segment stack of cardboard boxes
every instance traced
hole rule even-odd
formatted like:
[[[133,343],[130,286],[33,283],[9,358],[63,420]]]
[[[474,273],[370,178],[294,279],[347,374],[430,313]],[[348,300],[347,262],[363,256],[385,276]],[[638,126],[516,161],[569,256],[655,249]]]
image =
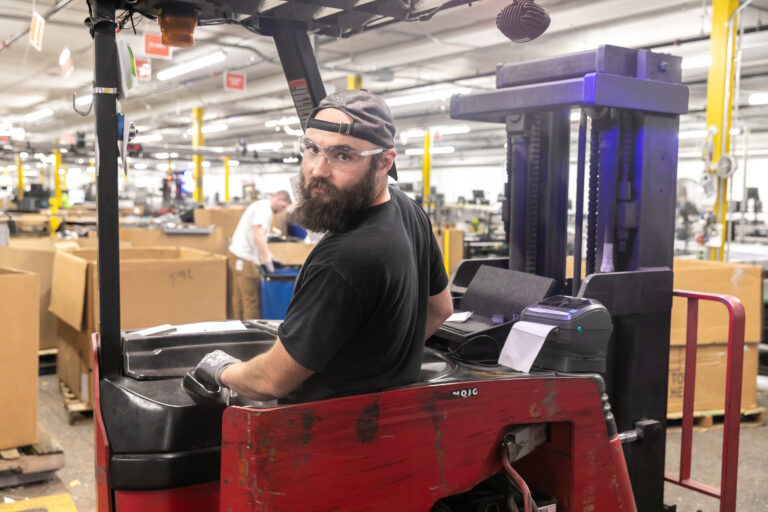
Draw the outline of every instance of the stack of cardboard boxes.
[[[758,362],[758,346],[762,332],[762,268],[758,266],[710,261],[674,259],[674,289],[731,295],[739,299],[744,306],[746,316],[741,409],[745,411],[756,407],[756,389]],[[725,384],[726,380],[729,316],[725,306],[717,302],[699,301],[697,361],[694,411],[699,415],[710,414],[722,414],[725,406]],[[687,300],[682,298],[674,298],[671,323],[668,399],[668,416],[672,418],[681,417],[685,366],[685,347],[687,327]]]
[[[38,354],[37,349],[39,329],[39,277],[29,272],[0,267],[0,288],[3,292],[0,296],[0,352],[0,412],[0,450],[35,444],[37,440],[37,428]]]
[[[183,247],[156,247],[152,248],[126,248],[120,250],[121,329],[137,329],[169,323],[174,324],[221,320],[226,319],[226,259],[222,256]],[[58,319],[58,376],[82,402],[89,403],[92,396],[92,364],[90,335],[99,329],[97,249],[58,250],[54,256],[50,309]]]

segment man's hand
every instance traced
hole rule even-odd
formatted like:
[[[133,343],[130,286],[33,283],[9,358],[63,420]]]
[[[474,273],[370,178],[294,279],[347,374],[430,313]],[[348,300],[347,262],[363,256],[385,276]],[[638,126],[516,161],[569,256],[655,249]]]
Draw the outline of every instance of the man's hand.
[[[267,273],[272,274],[275,272],[275,266],[273,261],[268,261],[264,263],[263,262],[262,266]]]
[[[239,359],[233,357],[221,350],[216,350],[205,355],[203,359],[198,364],[194,370],[193,374],[197,380],[204,384],[214,386],[223,386],[220,377],[222,372],[230,365],[241,362]]]

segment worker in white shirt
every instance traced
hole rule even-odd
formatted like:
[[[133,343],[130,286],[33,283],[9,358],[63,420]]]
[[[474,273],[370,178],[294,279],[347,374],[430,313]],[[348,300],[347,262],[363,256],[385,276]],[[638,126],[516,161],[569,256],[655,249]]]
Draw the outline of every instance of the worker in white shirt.
[[[271,227],[273,215],[284,211],[291,201],[288,191],[280,190],[266,199],[256,201],[247,208],[240,219],[236,228],[229,248],[230,298],[231,309],[229,318],[245,320],[261,317],[260,298],[260,273],[262,269],[274,273],[273,257],[267,246],[267,235]]]

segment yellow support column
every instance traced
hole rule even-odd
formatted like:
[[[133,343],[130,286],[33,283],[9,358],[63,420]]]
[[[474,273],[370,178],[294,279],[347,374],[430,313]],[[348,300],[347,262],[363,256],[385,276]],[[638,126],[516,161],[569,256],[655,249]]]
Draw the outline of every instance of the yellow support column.
[[[60,175],[60,171],[62,166],[62,160],[60,148],[54,150],[55,163],[53,171],[54,173],[54,188],[55,192],[54,196],[51,200],[50,209],[51,214],[49,219],[50,227],[50,233],[51,237],[55,237],[56,231],[61,223],[61,219],[58,215],[61,206],[62,194]],[[55,144],[59,144],[57,140]]]
[[[358,90],[362,88],[362,76],[358,74],[347,75],[347,90]]]
[[[193,195],[193,201],[203,203],[203,159],[202,155],[193,154],[194,169],[195,191]],[[204,145],[204,139],[202,131],[203,123],[203,109],[199,107],[194,107],[193,112],[194,125],[193,132],[193,149],[198,149]]]
[[[224,175],[224,184],[225,188],[224,193],[224,201],[228,203],[230,200],[229,190],[230,176],[230,158],[225,156],[223,159]]]
[[[428,129],[424,135],[423,148],[424,152],[423,154],[422,173],[423,195],[423,203],[425,207],[428,206],[431,193],[430,190],[431,160],[431,142],[432,142],[430,130]]]
[[[713,140],[712,166],[715,166],[721,157],[730,152],[730,130],[734,77],[735,32],[736,19],[731,17],[739,6],[739,0],[712,0],[712,30],[710,40],[710,53],[712,62],[708,75],[706,121],[708,128],[714,126],[717,130]],[[709,259],[724,259],[724,250],[727,233],[727,225],[726,221],[728,180],[718,178],[717,199],[715,206],[715,215],[722,228],[719,252],[714,248],[710,249]],[[713,168],[708,172],[716,172]]]
[[[24,196],[23,166],[21,156],[17,152],[16,157],[17,179],[17,200],[20,201]]]

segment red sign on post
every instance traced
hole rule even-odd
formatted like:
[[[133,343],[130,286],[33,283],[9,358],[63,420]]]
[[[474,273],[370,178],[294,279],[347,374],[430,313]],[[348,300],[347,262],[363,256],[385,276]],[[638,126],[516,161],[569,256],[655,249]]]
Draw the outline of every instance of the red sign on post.
[[[145,34],[144,47],[144,51],[145,55],[158,58],[169,59],[171,58],[171,48],[162,44],[162,35],[150,34]]]
[[[151,61],[148,59],[136,59],[135,61],[138,81],[151,81],[152,76],[152,72]]]
[[[243,91],[246,89],[246,78],[245,74],[229,72],[225,72],[223,76],[224,76],[224,90]]]

